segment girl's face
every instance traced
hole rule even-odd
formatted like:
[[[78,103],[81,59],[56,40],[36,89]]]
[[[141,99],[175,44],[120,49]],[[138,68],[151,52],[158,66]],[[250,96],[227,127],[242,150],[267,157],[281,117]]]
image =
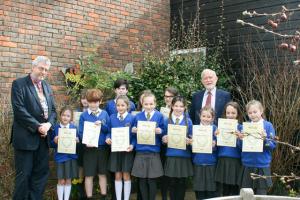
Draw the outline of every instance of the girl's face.
[[[176,101],[174,105],[172,106],[173,114],[178,117],[179,117],[183,114],[185,110],[185,106],[184,106],[183,102],[179,101]]]
[[[229,119],[237,119],[238,115],[238,113],[237,109],[230,105],[229,104],[226,108],[226,118]]]
[[[88,106],[91,111],[97,111],[99,108],[100,102],[99,101],[96,101],[92,102],[88,102]]]
[[[88,103],[87,99],[81,99],[81,103],[83,107],[84,108],[88,108]]]
[[[61,123],[64,125],[66,125],[70,123],[72,115],[72,111],[68,110],[66,110],[61,114],[60,118],[61,116]]]
[[[257,122],[261,120],[262,118],[263,111],[262,110],[258,105],[251,105],[247,111],[248,116],[252,122]]]
[[[155,109],[156,105],[155,100],[153,96],[147,96],[149,97],[145,97],[144,96],[142,105],[145,112],[149,113],[153,111]]]
[[[213,117],[211,113],[208,111],[202,111],[200,115],[200,118],[201,124],[206,125],[211,125],[213,121]]]
[[[165,91],[164,98],[165,104],[169,107],[171,107],[171,103],[173,98],[174,98],[174,95],[171,93],[167,91]]]
[[[128,107],[127,103],[122,99],[118,99],[116,103],[116,105],[118,113],[123,114],[127,111]]]

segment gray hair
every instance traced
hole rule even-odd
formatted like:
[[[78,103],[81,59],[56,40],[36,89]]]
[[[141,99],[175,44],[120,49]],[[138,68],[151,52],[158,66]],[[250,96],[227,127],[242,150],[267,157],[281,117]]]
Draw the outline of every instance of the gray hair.
[[[210,69],[204,69],[201,74],[201,78],[203,78],[205,73],[211,73],[215,75],[213,76],[217,76],[215,71]]]
[[[40,63],[43,63],[49,66],[50,67],[51,66],[51,62],[49,58],[45,56],[37,56],[32,62],[32,66],[36,66]]]

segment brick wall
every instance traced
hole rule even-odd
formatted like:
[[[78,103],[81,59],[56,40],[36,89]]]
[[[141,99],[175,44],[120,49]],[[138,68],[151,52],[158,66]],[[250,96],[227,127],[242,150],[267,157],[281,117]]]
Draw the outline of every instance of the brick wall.
[[[64,96],[64,88],[63,77],[59,70],[66,65],[75,66],[75,61],[79,55],[85,55],[96,50],[104,60],[107,66],[114,70],[123,68],[128,62],[132,62],[138,63],[141,59],[146,47],[150,45],[152,49],[158,50],[160,46],[164,46],[169,38],[170,13],[169,0],[4,0],[0,1],[0,100],[9,97],[10,90],[12,81],[18,77],[21,77],[30,71],[32,59],[38,55],[46,55],[52,60],[52,68],[49,76],[49,80],[54,90],[57,100]]]

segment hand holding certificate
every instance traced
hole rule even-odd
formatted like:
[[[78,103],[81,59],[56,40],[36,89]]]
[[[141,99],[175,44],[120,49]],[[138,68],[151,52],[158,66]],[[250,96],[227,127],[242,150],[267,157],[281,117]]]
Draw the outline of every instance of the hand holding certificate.
[[[263,132],[263,124],[259,122],[259,123],[244,122],[243,125],[243,131],[244,135],[243,142],[242,151],[245,152],[263,152],[263,141],[261,133]]]
[[[168,124],[168,147],[171,148],[180,149],[185,150],[186,148],[186,138],[187,128],[186,126],[182,126],[178,125]]]
[[[219,118],[218,123],[219,134],[217,136],[217,145],[220,146],[236,147],[236,140],[237,138],[235,134],[233,134],[237,129],[238,121],[234,119],[225,119]]]
[[[212,133],[213,129],[212,126],[194,125],[193,127],[192,146],[192,152],[195,153],[212,153],[213,141],[213,137]]]
[[[168,118],[169,117],[170,109],[166,107],[161,107],[160,112],[161,114],[162,112],[163,116]]]
[[[58,135],[58,145],[57,152],[60,153],[71,154],[75,154],[76,152],[76,129],[63,128],[59,128]]]
[[[148,121],[138,121],[137,128],[137,142],[138,144],[155,145],[155,134],[156,122]]]
[[[118,128],[112,128],[111,131],[111,136],[112,140],[111,147],[111,152],[116,152],[127,151],[130,144],[129,137],[129,127],[122,127]]]
[[[101,125],[97,125],[93,122],[91,122],[85,121],[84,124],[83,136],[82,143],[92,147],[98,147],[99,136],[100,136]]]

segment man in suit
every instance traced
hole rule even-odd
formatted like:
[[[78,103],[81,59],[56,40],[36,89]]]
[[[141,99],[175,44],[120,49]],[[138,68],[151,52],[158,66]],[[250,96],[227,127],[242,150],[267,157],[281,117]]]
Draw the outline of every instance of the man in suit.
[[[15,166],[16,177],[15,178],[15,185],[13,199],[16,200],[39,200],[43,199],[43,193],[47,182],[49,171],[48,163],[49,159],[48,151],[49,153],[48,138],[47,133],[52,128],[56,121],[56,111],[52,91],[48,83],[44,80],[47,76],[51,64],[49,58],[42,56],[38,56],[32,63],[32,68],[31,72],[28,76],[14,80],[12,84],[11,95],[11,99],[14,117],[12,132],[12,143],[14,148]]]
[[[200,109],[204,107],[205,106],[210,106],[214,109],[215,113],[215,122],[217,125],[217,119],[221,117],[223,112],[224,107],[231,99],[231,95],[229,92],[219,89],[216,88],[216,84],[218,80],[218,78],[214,70],[208,69],[204,69],[202,72],[201,77],[201,81],[205,89],[206,90],[199,91],[194,94],[192,98],[192,101],[190,111],[190,117],[194,125],[195,124],[199,124],[200,122],[199,115]]]

